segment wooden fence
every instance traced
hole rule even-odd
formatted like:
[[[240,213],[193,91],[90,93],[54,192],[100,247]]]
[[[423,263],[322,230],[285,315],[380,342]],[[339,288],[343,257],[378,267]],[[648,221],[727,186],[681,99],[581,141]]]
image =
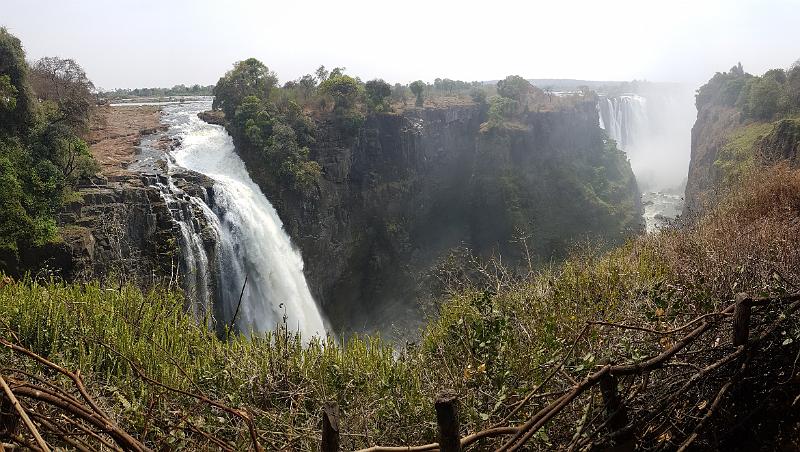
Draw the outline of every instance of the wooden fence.
[[[438,442],[413,446],[374,446],[356,452],[420,452],[427,451],[460,452],[483,438],[506,437],[496,452],[518,451],[536,435],[541,429],[581,395],[597,386],[603,400],[604,416],[600,425],[611,433],[607,436],[618,442],[629,440],[633,433],[626,404],[618,389],[618,382],[621,377],[645,374],[668,364],[679,353],[720,323],[722,319],[732,317],[732,327],[730,333],[733,350],[697,371],[679,390],[678,395],[703,377],[727,364],[740,360],[745,360],[749,349],[774,333],[788,317],[800,308],[800,294],[777,297],[753,298],[743,293],[737,296],[734,302],[719,312],[703,315],[682,326],[669,331],[660,331],[637,327],[617,325],[605,322],[593,322],[588,326],[607,326],[635,329],[660,335],[671,334],[682,331],[690,331],[661,353],[639,362],[617,365],[607,362],[519,425],[507,426],[496,426],[463,437],[459,437],[458,397],[453,391],[444,391],[437,395],[434,406],[438,428]],[[754,338],[750,337],[750,321],[753,307],[767,305],[772,303],[790,303],[786,311]],[[338,409],[335,404],[327,404],[323,412],[322,452],[340,452]],[[719,406],[723,398],[736,380],[732,376],[718,391],[692,433],[685,438],[678,447],[678,451],[685,451],[696,440]],[[526,397],[525,403],[543,389],[547,380],[563,367],[563,362],[546,377],[545,381]]]

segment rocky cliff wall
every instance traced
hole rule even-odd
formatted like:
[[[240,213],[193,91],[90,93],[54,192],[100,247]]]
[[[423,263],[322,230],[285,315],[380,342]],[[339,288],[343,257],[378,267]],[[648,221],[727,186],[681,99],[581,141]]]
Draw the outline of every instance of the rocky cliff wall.
[[[800,119],[786,118],[773,121],[742,121],[741,111],[735,108],[715,105],[700,109],[697,120],[692,130],[692,140],[691,157],[685,196],[684,216],[690,220],[701,214],[725,195],[729,186],[760,166],[774,164],[783,161],[795,166],[800,165]]]
[[[691,156],[685,192],[684,216],[692,217],[702,212],[707,204],[711,202],[721,177],[718,169],[714,164],[718,155],[729,139],[729,135],[740,123],[740,112],[734,108],[725,106],[711,105],[700,110],[696,121],[691,132]]]
[[[166,203],[158,186],[163,180],[154,174],[118,178],[110,182],[101,176],[78,186],[76,199],[66,204],[57,216],[61,238],[56,242],[21,251],[18,256],[2,256],[10,275],[18,277],[27,272],[43,275],[54,274],[68,280],[83,280],[112,277],[116,280],[126,280],[146,284],[178,276],[181,272],[181,257],[180,232],[171,209],[194,209],[189,201],[178,199],[172,207]],[[188,173],[183,177],[176,177],[176,186],[196,196],[204,196],[210,184],[200,175]]]
[[[323,175],[314,193],[300,194],[271,179],[263,157],[235,135],[237,147],[253,177],[277,209],[293,241],[302,250],[306,274],[315,295],[338,330],[362,330],[372,324],[381,329],[400,318],[420,318],[415,301],[428,287],[431,268],[454,248],[464,245],[484,254],[495,252],[518,253],[522,246],[512,244],[516,227],[533,238],[540,259],[546,261],[563,253],[571,241],[590,234],[616,242],[639,226],[638,191],[625,156],[613,154],[611,165],[604,161],[607,149],[593,103],[564,112],[528,112],[519,124],[489,132],[480,130],[486,118],[485,107],[474,105],[409,110],[401,114],[370,114],[356,132],[347,132],[332,119],[317,123],[316,141],[310,157],[322,165]],[[604,205],[618,200],[597,201],[596,188],[582,178],[598,178],[618,184],[620,212],[612,213]],[[629,216],[633,221],[606,221],[614,217]],[[582,171],[592,165],[591,175]],[[608,172],[597,177],[598,168]]]

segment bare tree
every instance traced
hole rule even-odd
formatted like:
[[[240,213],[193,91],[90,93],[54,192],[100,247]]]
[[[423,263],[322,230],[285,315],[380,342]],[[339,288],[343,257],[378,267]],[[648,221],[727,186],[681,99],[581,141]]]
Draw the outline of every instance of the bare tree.
[[[64,121],[77,129],[86,130],[93,106],[93,99],[92,92],[95,88],[80,65],[72,59],[64,59],[56,57],[44,57],[36,62],[33,66],[30,75],[31,84],[38,98],[44,101],[51,101],[57,105],[60,115],[55,121]]]

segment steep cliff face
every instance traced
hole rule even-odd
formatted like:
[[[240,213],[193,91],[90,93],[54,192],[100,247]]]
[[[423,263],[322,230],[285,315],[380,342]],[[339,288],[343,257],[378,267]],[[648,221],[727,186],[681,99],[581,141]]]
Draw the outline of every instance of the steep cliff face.
[[[768,71],[761,76],[754,76],[744,72],[740,63],[726,72],[718,72],[697,91],[696,104],[698,111],[697,119],[692,131],[692,143],[690,167],[685,197],[686,201],[684,215],[691,217],[700,214],[712,205],[743,177],[767,165],[783,161],[797,166],[800,143],[800,67],[794,67],[787,71],[776,69]]]
[[[769,162],[774,162],[784,160],[788,161],[795,165],[800,164],[800,118],[784,119],[775,122],[773,127],[769,134],[759,141],[757,150],[758,154],[762,156]]]
[[[786,118],[773,121],[747,121],[741,119],[741,113],[738,109],[714,106],[701,109],[696,123],[692,131],[692,154],[685,196],[686,204],[684,215],[691,217],[707,210],[720,196],[724,196],[727,189],[749,172],[759,167],[784,161],[796,166],[800,163],[800,119]]]
[[[716,187],[718,187],[721,176],[719,169],[714,164],[720,151],[728,141],[730,132],[736,128],[740,122],[740,114],[735,108],[715,105],[711,105],[700,109],[698,116],[691,133],[691,155],[685,195],[684,215],[691,216],[702,212],[705,205],[711,202]]]
[[[641,229],[641,207],[636,181],[625,155],[606,139],[604,133],[591,122],[597,120],[597,111],[591,103],[585,103],[572,110],[532,112],[525,115],[518,127],[491,129],[479,137],[479,151],[474,162],[472,244],[477,250],[496,249],[511,257],[520,251],[519,245],[512,245],[508,240],[522,233],[529,237],[535,255],[542,259],[560,258],[575,241],[586,237],[597,238],[616,244]]]
[[[9,273],[18,277],[29,271],[36,273],[51,272],[68,280],[103,279],[110,276],[145,283],[182,274],[180,234],[173,209],[193,209],[193,205],[186,200],[177,199],[171,206],[165,201],[157,184],[164,182],[157,174],[120,178],[110,182],[103,178],[96,178],[79,187],[76,199],[66,204],[57,217],[61,239],[57,242],[21,251],[18,256],[9,255],[0,257]],[[176,178],[176,186],[196,196],[204,196],[210,184],[201,176],[189,172]]]
[[[432,266],[452,249],[464,245],[484,254],[501,251],[505,258],[520,252],[522,246],[510,244],[517,232],[531,237],[538,257],[545,261],[564,252],[570,241],[588,235],[617,241],[640,226],[638,192],[625,155],[608,151],[593,103],[565,111],[529,113],[515,126],[480,131],[486,116],[485,106],[471,105],[407,110],[402,114],[371,114],[357,130],[348,132],[331,120],[318,123],[316,141],[309,156],[322,166],[323,174],[314,193],[301,194],[282,185],[265,169],[269,162],[233,132],[236,144],[252,175],[278,211],[295,244],[303,251],[306,275],[317,297],[337,330],[364,330],[368,324],[381,328],[401,318],[419,318],[415,298],[424,291]]]

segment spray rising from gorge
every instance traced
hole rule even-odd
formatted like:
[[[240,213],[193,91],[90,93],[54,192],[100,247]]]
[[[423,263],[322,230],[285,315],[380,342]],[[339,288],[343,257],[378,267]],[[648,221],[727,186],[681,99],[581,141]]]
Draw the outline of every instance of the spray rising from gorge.
[[[696,115],[691,89],[678,85],[647,85],[636,94],[631,93],[602,95],[597,102],[599,124],[628,156],[642,194],[647,229],[651,231],[658,228],[665,218],[673,218],[680,214],[682,207],[682,195],[689,163],[691,140],[691,128]]]

